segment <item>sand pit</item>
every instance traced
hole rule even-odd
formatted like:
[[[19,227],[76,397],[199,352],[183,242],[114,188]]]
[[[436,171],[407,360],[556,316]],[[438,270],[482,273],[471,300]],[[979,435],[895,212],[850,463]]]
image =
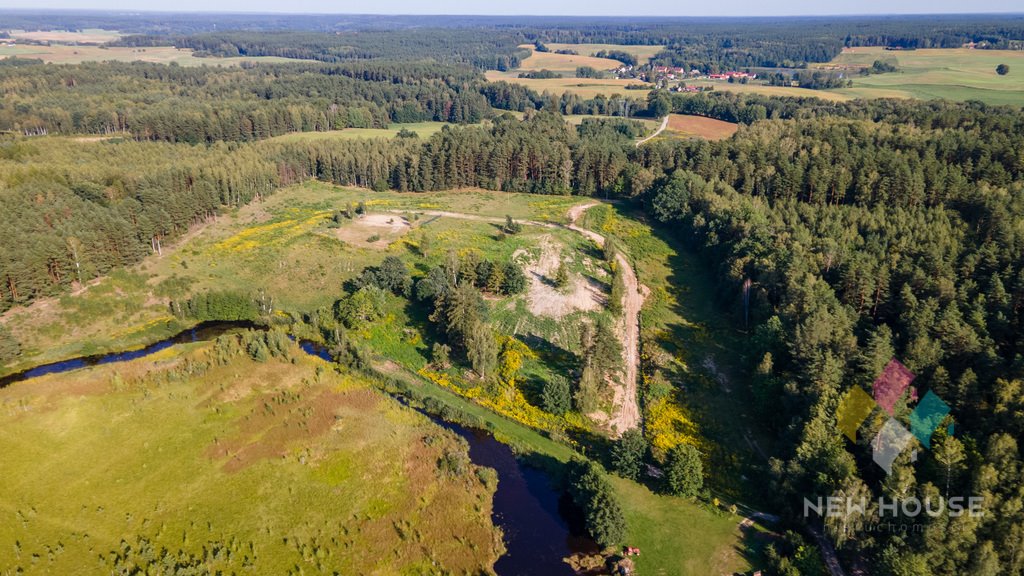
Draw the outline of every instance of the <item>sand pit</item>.
[[[411,228],[411,223],[403,217],[395,214],[366,214],[349,221],[344,221],[337,231],[337,238],[348,244],[359,247],[383,250],[387,248],[390,244],[408,232]]]
[[[540,255],[535,261],[525,263],[525,271],[530,283],[527,295],[528,308],[533,315],[555,318],[561,318],[575,311],[595,311],[605,306],[607,299],[601,284],[594,280],[575,273],[570,274],[570,286],[561,290],[556,287],[553,280],[562,258],[561,252],[562,246],[554,241],[550,235],[544,235],[539,239]],[[518,251],[513,257],[526,258],[526,251]]]

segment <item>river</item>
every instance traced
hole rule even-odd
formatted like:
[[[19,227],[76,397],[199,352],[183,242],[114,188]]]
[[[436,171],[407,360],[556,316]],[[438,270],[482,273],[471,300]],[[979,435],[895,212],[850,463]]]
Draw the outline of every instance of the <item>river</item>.
[[[535,574],[572,576],[573,571],[562,559],[577,551],[594,552],[596,547],[591,540],[573,534],[560,508],[560,492],[553,488],[547,473],[522,463],[507,446],[498,441],[488,432],[444,421],[429,414],[433,421],[459,435],[468,442],[470,459],[477,465],[493,468],[497,472],[498,483],[493,502],[492,520],[504,533],[506,552],[496,563],[495,570],[499,576],[525,576]],[[144,357],[179,344],[211,340],[223,334],[260,327],[248,322],[207,322],[168,338],[136,350],[81,357],[42,365],[0,378],[0,387],[47,374],[62,373],[86,367],[127,361]],[[332,358],[326,348],[315,342],[299,340],[300,348],[305,352],[331,362]]]

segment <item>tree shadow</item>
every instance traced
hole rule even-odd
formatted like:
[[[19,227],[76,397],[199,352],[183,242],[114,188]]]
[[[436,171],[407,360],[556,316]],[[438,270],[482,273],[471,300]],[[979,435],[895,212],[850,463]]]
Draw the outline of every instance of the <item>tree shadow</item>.
[[[683,237],[682,227],[670,227],[653,221],[637,207],[618,206],[623,214],[648,226],[652,235],[670,248],[666,262],[668,273],[664,287],[668,293],[668,307],[678,320],[668,322],[652,342],[682,362],[658,362],[657,368],[671,385],[674,399],[684,407],[702,436],[708,440],[707,464],[713,473],[708,476],[709,487],[727,498],[755,503],[771,502],[770,483],[761,481],[768,474],[766,458],[761,454],[772,455],[770,435],[759,419],[750,379],[751,345],[748,333],[742,329],[744,320],[742,294],[738,288],[724,285],[714,265],[727,266],[725,255],[703,252]]]

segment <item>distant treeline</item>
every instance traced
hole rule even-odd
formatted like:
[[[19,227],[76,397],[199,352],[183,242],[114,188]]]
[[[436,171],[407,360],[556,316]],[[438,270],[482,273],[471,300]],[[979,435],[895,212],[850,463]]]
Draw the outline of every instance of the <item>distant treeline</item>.
[[[596,22],[544,28],[528,28],[524,31],[530,39],[553,43],[605,43],[635,45],[663,45],[667,48],[652,60],[652,64],[676,66],[713,72],[751,67],[800,67],[812,62],[826,62],[837,56],[844,46],[887,46],[907,48],[951,48],[975,41],[985,48],[1003,49],[1024,47],[1024,15],[956,15],[952,16],[887,16],[760,18],[682,18],[629,22]]]
[[[26,134],[124,134],[138,139],[212,143],[223,140],[254,140],[296,131],[321,131],[354,127],[384,127],[393,122],[442,121],[473,124],[492,114],[488,102],[478,90],[483,78],[469,69],[429,63],[350,62],[342,64],[301,64],[263,65],[239,68],[184,67],[139,63],[88,63],[77,65],[42,65],[38,60],[0,60],[0,129]]]
[[[270,32],[255,33],[242,31],[207,33],[192,35],[138,35],[121,38],[111,45],[136,47],[173,45],[182,48],[192,48],[199,57],[205,55],[225,57],[248,56],[272,56],[333,62],[353,60],[384,59],[406,61],[429,61],[470,66],[482,70],[490,69],[505,70],[518,67],[521,59],[529,55],[529,51],[517,48],[526,38],[517,32],[476,29],[464,29],[422,28],[407,30],[377,30],[354,33],[325,33],[302,31]]]

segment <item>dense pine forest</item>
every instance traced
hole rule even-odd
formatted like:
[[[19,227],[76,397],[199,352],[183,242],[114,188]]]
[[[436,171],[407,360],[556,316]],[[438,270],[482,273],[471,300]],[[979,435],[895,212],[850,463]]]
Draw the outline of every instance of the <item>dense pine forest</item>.
[[[557,25],[538,19],[518,26],[497,18],[485,25],[466,18],[456,30],[374,31],[352,38],[263,23],[275,33],[213,32],[183,17],[164,29],[134,23],[138,33],[118,41],[126,47],[177,43],[216,56],[273,55],[318,61],[225,68],[113,63],[50,65],[23,59],[0,60],[0,247],[0,312],[61,294],[136,262],[235,207],[258,201],[283,186],[312,179],[375,190],[419,192],[470,188],[612,199],[661,224],[659,231],[699,254],[717,278],[720,307],[749,338],[749,386],[761,419],[780,441],[770,465],[775,507],[799,530],[803,499],[835,494],[985,496],[984,517],[897,518],[897,525],[926,524],[917,531],[862,532],[856,518],[827,519],[823,526],[844,557],[884,575],[1024,575],[1024,462],[1017,441],[1024,436],[1024,117],[1022,108],[939,101],[881,100],[831,101],[723,93],[675,94],[654,90],[647,99],[542,95],[518,85],[485,82],[481,70],[514,68],[524,41],[666,44],[656,63],[717,68],[796,66],[830,60],[845,46],[882,44],[910,48],[954,46],[970,41],[1011,48],[1024,37],[1021,18],[839,20],[834,27],[816,19],[764,27],[754,19],[730,27],[710,21],[699,33],[679,23],[635,25],[612,21]],[[904,454],[887,477],[872,467],[868,441],[851,446],[835,429],[839,398],[854,385],[867,387],[892,356],[917,373],[916,388],[934,391],[954,408],[955,435],[939,432],[916,462]],[[592,118],[571,126],[561,114],[659,117],[670,111],[741,123],[738,133],[724,140],[666,139],[635,145],[645,128],[628,118]],[[452,122],[430,138],[279,140],[280,134],[427,121]],[[776,574],[801,574],[791,551],[780,547],[772,558]],[[0,324],[0,359],[17,353],[18,345]],[[52,136],[83,134],[114,136],[97,142]]]
[[[72,66],[50,66],[28,59],[0,60],[0,92],[5,96],[0,108],[0,129],[25,134],[121,134],[137,139],[197,143],[261,139],[290,132],[322,131],[354,127],[382,127],[394,122],[440,121],[472,124],[491,114],[490,106],[478,87],[482,78],[467,69],[434,64],[371,62],[362,63],[265,65],[235,69],[197,68],[138,63],[88,63]]]

